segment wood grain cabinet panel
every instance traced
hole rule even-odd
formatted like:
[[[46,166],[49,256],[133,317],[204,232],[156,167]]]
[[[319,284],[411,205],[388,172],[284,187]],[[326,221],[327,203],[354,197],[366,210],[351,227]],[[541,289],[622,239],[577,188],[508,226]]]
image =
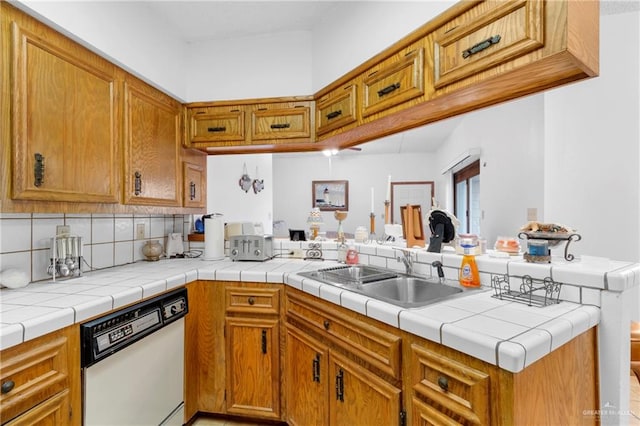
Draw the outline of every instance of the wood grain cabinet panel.
[[[229,285],[225,288],[226,313],[256,314],[265,314],[278,315],[280,311],[279,303],[280,297],[280,289],[274,288],[240,287]]]
[[[544,46],[544,2],[540,0],[516,0],[507,2],[485,2],[455,19],[436,31],[434,51],[435,75],[435,87],[440,88],[495,66],[499,65]]]
[[[181,165],[180,160],[181,138],[181,105],[176,101],[144,83],[131,77],[125,83],[125,106],[124,110],[125,124],[125,188],[124,195],[125,203],[130,204],[169,206],[181,206]]]
[[[330,391],[332,385],[329,380],[329,354],[327,346],[314,339],[290,324],[286,324],[285,385],[285,397],[287,409],[286,419],[288,424],[294,426],[321,425],[328,424],[329,401]]]
[[[317,100],[316,107],[316,124],[317,128],[316,132],[318,136],[322,135],[348,125],[357,121],[357,95],[358,85],[354,83],[349,83],[331,92]]]
[[[183,173],[182,177],[183,187],[183,207],[191,207],[202,208],[206,207],[206,163],[205,166],[188,162],[183,162]]]
[[[362,116],[366,117],[401,104],[412,99],[420,97],[424,94],[424,50],[422,40],[403,49],[388,59],[366,71],[363,75],[363,87]]]
[[[426,404],[418,404],[420,416],[432,420],[426,424],[446,424],[450,422],[467,425],[490,424],[489,408],[491,403],[490,396],[490,377],[488,373],[473,368],[453,359],[448,358],[434,351],[429,350],[416,345],[412,345],[413,359],[412,368],[413,378],[411,382],[415,392]]]
[[[305,140],[309,143],[312,135],[311,126],[312,107],[313,102],[295,102],[284,104],[270,104],[254,105],[251,109],[251,137],[252,143],[257,144],[267,141],[279,140],[282,144],[291,139]]]
[[[188,142],[187,145],[197,147],[202,145],[211,146],[224,146],[231,143],[235,145],[241,145],[245,143],[245,107],[241,105],[235,106],[207,107],[189,108],[187,115],[189,133],[187,138]]]
[[[13,185],[12,198],[22,200],[116,203],[119,199],[119,160],[119,86],[117,82],[117,67],[40,23],[16,14],[16,19],[11,23],[12,53],[12,135],[14,152],[12,165]],[[3,21],[3,31],[7,30],[6,21]]]
[[[2,392],[0,396],[0,417],[3,422],[11,421],[7,424],[24,425],[41,424],[76,425],[81,423],[80,388],[80,362],[79,331],[77,325],[43,336],[4,350],[0,354],[2,361],[0,365],[0,380],[2,384]]]
[[[280,419],[280,374],[279,319],[266,318],[226,317],[227,381],[226,403],[228,413],[234,414],[276,419]]]

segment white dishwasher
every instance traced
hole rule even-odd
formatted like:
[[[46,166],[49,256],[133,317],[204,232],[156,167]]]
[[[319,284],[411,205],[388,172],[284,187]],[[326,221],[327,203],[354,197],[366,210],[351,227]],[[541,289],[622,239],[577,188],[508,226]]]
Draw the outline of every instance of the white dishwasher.
[[[138,426],[183,425],[184,349],[184,317],[188,311],[187,290],[183,288],[162,295],[81,325],[83,394],[83,425],[88,426]]]

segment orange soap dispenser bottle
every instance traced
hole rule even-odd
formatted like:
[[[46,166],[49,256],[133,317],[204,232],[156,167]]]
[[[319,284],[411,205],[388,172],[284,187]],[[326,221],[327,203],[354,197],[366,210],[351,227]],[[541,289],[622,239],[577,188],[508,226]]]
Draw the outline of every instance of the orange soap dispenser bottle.
[[[475,247],[471,241],[462,241],[460,245],[464,248],[464,253],[460,269],[459,277],[459,281],[462,286],[469,287],[481,287],[479,273],[473,252],[475,251]]]

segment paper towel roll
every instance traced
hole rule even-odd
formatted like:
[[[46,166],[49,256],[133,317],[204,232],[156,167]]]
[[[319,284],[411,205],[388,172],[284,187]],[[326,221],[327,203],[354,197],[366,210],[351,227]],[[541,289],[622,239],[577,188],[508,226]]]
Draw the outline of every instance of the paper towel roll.
[[[204,219],[205,237],[205,242],[204,260],[219,260],[224,259],[224,223],[221,215]]]

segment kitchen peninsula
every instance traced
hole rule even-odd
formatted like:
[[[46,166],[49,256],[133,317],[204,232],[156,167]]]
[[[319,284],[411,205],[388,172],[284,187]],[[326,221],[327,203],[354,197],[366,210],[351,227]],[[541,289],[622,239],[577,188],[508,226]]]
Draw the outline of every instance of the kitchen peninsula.
[[[357,345],[355,355],[399,389],[398,405],[414,422],[423,397],[408,385],[412,374],[423,370],[406,370],[411,360],[423,359],[432,368],[445,368],[438,377],[425,376],[425,380],[436,380],[444,374],[448,379],[451,392],[464,392],[461,397],[470,399],[471,412],[490,424],[518,424],[526,410],[539,410],[537,417],[547,410],[545,420],[549,424],[569,418],[594,423],[598,412],[596,326],[601,322],[601,310],[590,293],[615,293],[634,285],[640,276],[640,265],[618,262],[583,261],[581,269],[571,265],[531,265],[518,258],[507,261],[480,256],[478,260],[485,287],[476,293],[415,309],[405,309],[299,276],[298,272],[314,270],[334,263],[329,260],[322,262],[278,258],[265,262],[208,261],[180,259],[143,262],[87,273],[82,277],[66,281],[33,283],[22,289],[1,289],[3,320],[0,330],[3,350],[15,348],[43,335],[80,323],[91,318],[184,285],[190,290],[190,311],[186,335],[186,381],[185,400],[188,418],[198,411],[241,414],[257,417],[287,420],[288,407],[286,370],[290,366],[275,359],[280,369],[273,373],[279,378],[272,410],[245,408],[234,411],[229,401],[220,400],[220,390],[229,389],[229,365],[224,362],[224,342],[210,339],[241,318],[228,313],[225,327],[224,308],[231,294],[236,294],[239,312],[252,316],[251,312],[271,306],[277,319],[274,342],[283,342],[285,332],[300,321],[305,306],[319,306],[313,316],[338,309],[340,316],[327,318],[338,326],[343,314],[367,329],[398,336],[406,344],[393,343],[386,353],[368,346],[366,338]],[[506,273],[513,279],[524,274],[539,276],[550,274],[563,284],[567,301],[543,309],[495,299],[487,285],[491,276]],[[482,385],[473,385],[457,372],[450,370],[461,362],[479,368],[502,385],[513,383],[514,400],[500,398],[500,411],[482,405]],[[519,379],[531,384],[542,377],[553,381],[557,374],[577,387],[554,394],[556,411],[552,413],[548,406],[540,407],[519,393]],[[456,278],[459,257],[454,254],[436,254],[414,249],[415,262],[422,274],[430,275],[429,265],[434,260],[442,260],[447,278]],[[362,263],[401,270],[391,247],[360,245]],[[435,350],[454,356],[454,364],[433,364],[429,354]],[[284,253],[304,242],[277,242],[278,252]],[[337,244],[328,242],[322,244],[329,259],[336,255]],[[558,361],[564,367],[549,377],[547,370]],[[556,385],[541,383],[546,392],[552,392]],[[247,297],[256,297],[256,304],[245,305]],[[214,354],[202,344],[217,348]],[[341,336],[341,328],[335,328],[335,336]],[[434,390],[428,386],[426,396]],[[333,351],[342,352],[332,344]]]

